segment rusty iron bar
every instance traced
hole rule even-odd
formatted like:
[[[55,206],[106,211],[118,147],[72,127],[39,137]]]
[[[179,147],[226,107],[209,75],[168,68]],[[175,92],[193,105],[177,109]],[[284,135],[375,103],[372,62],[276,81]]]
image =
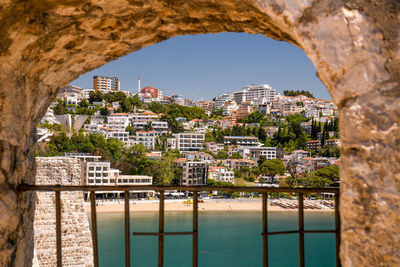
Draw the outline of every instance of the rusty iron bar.
[[[22,184],[17,187],[20,192],[29,191],[91,191],[89,192],[95,191],[99,192],[106,191],[120,191],[149,190],[159,191],[172,190],[182,190],[194,192],[207,191],[239,192],[275,193],[277,192],[292,193],[324,193],[322,192],[331,193],[339,193],[339,188],[328,187],[326,188],[295,188],[281,187],[277,188],[255,187],[228,187],[206,186],[136,186],[77,186],[69,185],[71,186],[63,185],[58,187],[58,188],[54,185],[34,185]]]
[[[164,191],[160,191],[159,198],[159,231],[158,250],[158,266],[161,267],[163,266],[164,242]]]
[[[90,195],[91,205],[91,210],[92,230],[93,250],[94,262],[94,266],[97,267],[99,266],[98,255],[98,247],[97,228],[97,221],[96,208],[96,204],[95,191],[91,191]]]
[[[337,192],[335,195],[335,251],[336,263],[336,267],[340,267],[341,266],[340,253],[340,222],[339,203],[339,195]]]
[[[153,232],[133,232],[132,235],[137,236],[159,236],[164,235],[162,236],[179,235],[192,235],[195,233],[193,232],[165,232],[161,233]]]
[[[129,200],[129,191],[124,191],[125,207],[125,265],[126,267],[130,267],[130,233],[129,235],[130,229],[130,219]]]
[[[303,233],[310,234],[317,233],[321,234],[322,233],[334,233],[337,231],[333,230],[306,230],[302,231],[296,230],[291,230],[289,231],[285,231],[271,232],[261,235],[273,235],[290,234],[298,234],[302,232]]]
[[[60,191],[55,191],[56,207],[56,239],[57,259],[57,267],[61,267],[62,265],[62,255],[61,236],[61,208]]]
[[[192,259],[192,263],[193,267],[197,267],[198,265],[198,192],[193,192],[193,249],[192,254],[193,252]]]
[[[298,215],[299,241],[299,265],[300,267],[304,267],[305,266],[305,262],[304,243],[304,198],[303,193],[299,193],[298,196],[299,208]]]
[[[268,197],[267,193],[262,193],[262,209],[263,229],[262,235],[263,241],[263,265],[264,267],[268,267],[269,263],[268,256],[268,211]]]

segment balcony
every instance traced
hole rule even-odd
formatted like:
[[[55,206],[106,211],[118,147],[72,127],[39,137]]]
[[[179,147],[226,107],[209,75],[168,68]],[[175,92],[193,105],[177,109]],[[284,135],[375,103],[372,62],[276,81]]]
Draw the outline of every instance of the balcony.
[[[334,234],[335,238],[335,250],[336,266],[340,266],[339,252],[340,238],[339,197],[339,188],[270,188],[248,187],[213,187],[191,186],[186,187],[172,186],[70,186],[48,185],[28,185],[24,184],[17,187],[20,193],[29,191],[54,192],[55,196],[56,222],[57,266],[62,266],[62,260],[61,219],[61,202],[60,193],[67,191],[85,191],[90,192],[93,251],[94,259],[94,266],[99,266],[99,246],[97,228],[96,199],[95,192],[106,192],[115,191],[124,192],[125,199],[124,212],[125,238],[125,266],[131,266],[131,235],[136,236],[158,236],[158,266],[164,266],[164,236],[178,236],[187,235],[192,236],[192,266],[198,266],[198,257],[199,253],[198,238],[199,234],[198,227],[198,200],[199,192],[206,191],[241,192],[254,193],[258,193],[262,194],[262,223],[260,229],[262,240],[262,258],[263,266],[269,266],[268,243],[269,236],[274,235],[298,235],[298,244],[299,266],[305,266],[305,234]],[[129,192],[138,190],[153,190],[159,192],[159,219],[157,232],[130,232],[130,219]],[[193,193],[192,231],[188,231],[168,232],[164,231],[165,219],[165,210],[164,195],[166,190],[173,190],[188,191]],[[270,193],[292,193],[298,195],[298,225],[297,229],[286,231],[276,231],[272,232],[268,230],[268,198]],[[334,211],[335,225],[334,229],[320,230],[306,230],[304,226],[304,196],[313,193],[333,193],[335,198]]]

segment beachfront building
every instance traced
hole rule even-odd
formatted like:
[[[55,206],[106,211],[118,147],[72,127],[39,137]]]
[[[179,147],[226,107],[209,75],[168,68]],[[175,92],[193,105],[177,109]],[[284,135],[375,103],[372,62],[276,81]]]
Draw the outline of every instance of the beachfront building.
[[[173,135],[176,139],[176,148],[180,151],[195,151],[202,150],[203,148],[203,143],[205,138],[205,134],[191,133],[178,133]]]
[[[208,165],[206,162],[194,161],[187,161],[186,159],[182,158],[180,159],[174,160],[178,167],[182,169],[182,175],[178,178],[180,178],[179,184],[182,186],[200,186],[205,185],[207,184],[208,170]]]
[[[156,136],[155,131],[137,131],[136,134],[136,143],[144,145],[148,150],[153,150],[155,147],[155,140]]]
[[[224,139],[224,144],[226,145],[230,145],[249,146],[258,146],[259,144],[259,140],[257,137],[249,136],[225,136]]]
[[[81,181],[82,185],[99,186],[108,186],[127,185],[131,186],[138,185],[152,185],[152,176],[128,175],[121,175],[119,170],[111,168],[110,162],[97,161],[98,159],[97,157],[84,154],[80,155],[79,154],[70,156],[81,159]],[[154,191],[150,190],[143,190],[139,191],[131,191],[130,193],[131,197],[138,197],[142,198],[149,197],[154,197]],[[96,195],[105,198],[111,197],[115,198],[120,194],[112,191],[103,191],[101,192],[96,192]],[[95,161],[83,161],[87,159],[92,159],[94,157]],[[87,193],[85,193],[85,197],[87,200]]]
[[[220,166],[214,167],[216,166],[211,166],[213,167],[209,167],[209,169],[208,178],[211,179],[222,182],[226,182],[233,183],[234,181],[234,171],[229,170],[224,167]]]

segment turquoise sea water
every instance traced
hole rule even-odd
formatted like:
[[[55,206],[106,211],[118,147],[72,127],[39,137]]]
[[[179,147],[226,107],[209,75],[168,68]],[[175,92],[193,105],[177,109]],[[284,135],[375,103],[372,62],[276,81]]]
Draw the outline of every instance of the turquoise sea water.
[[[219,267],[224,266],[236,267],[243,266],[262,266],[262,239],[260,234],[262,229],[261,212],[199,212],[199,266]],[[98,222],[98,234],[100,266],[124,266],[124,220],[123,213],[99,213],[97,218]],[[321,266],[326,267],[335,266],[334,234],[305,234],[306,266]],[[298,234],[269,236],[269,266],[298,266]],[[192,256],[192,236],[165,236],[165,242],[164,266],[179,267],[191,266]],[[131,236],[131,265],[141,267],[157,266],[157,259],[158,237],[148,236]],[[269,231],[297,230],[297,212],[290,212],[270,211],[269,216]],[[192,218],[190,212],[166,212],[165,225],[165,231],[192,231]],[[158,231],[158,213],[131,213],[131,232],[150,231]],[[305,229],[334,229],[334,217],[332,212],[305,212]]]

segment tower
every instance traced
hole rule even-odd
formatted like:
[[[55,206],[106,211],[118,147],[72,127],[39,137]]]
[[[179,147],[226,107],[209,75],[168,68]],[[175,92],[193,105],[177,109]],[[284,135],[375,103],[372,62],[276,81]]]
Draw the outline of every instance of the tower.
[[[140,85],[140,76],[138,76],[138,94],[140,94],[140,88],[141,90]]]

